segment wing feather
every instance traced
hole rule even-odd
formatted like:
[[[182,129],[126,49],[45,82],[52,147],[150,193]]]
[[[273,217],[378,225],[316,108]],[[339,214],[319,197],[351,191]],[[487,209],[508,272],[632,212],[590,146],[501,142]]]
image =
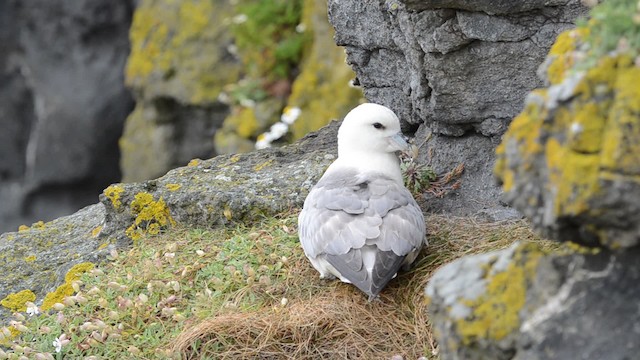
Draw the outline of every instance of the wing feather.
[[[353,171],[332,172],[331,176],[325,175],[312,190],[305,201],[303,209],[299,216],[299,232],[301,244],[308,257],[315,259],[322,255],[340,274],[341,278],[345,278],[371,296],[375,296],[395,275],[407,256],[412,260],[425,242],[424,218],[420,209],[408,190],[391,179],[377,174],[357,174]]]

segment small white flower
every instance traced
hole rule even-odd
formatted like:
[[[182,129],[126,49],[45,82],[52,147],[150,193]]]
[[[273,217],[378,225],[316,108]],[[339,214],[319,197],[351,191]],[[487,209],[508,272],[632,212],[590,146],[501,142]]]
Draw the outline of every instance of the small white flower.
[[[287,107],[281,116],[281,121],[285,123],[286,124],[290,125],[292,124],[297,120],[301,113],[301,109],[297,107]]]
[[[60,353],[62,348],[62,346],[61,341],[57,338],[53,341],[53,345],[55,348],[56,353]]]
[[[66,334],[63,333],[57,338],[53,341],[53,345],[55,348],[56,353],[60,353],[62,349],[63,346],[67,345],[70,341],[71,340],[67,339]]]
[[[297,33],[303,33],[306,29],[306,25],[301,23],[302,24],[298,24],[295,29]]]
[[[283,136],[287,133],[288,129],[288,127],[285,123],[280,122],[273,124],[270,129],[270,131],[275,137],[277,139]]]
[[[39,310],[37,306],[36,305],[32,303],[28,303],[27,306],[26,313],[30,316],[37,315],[39,314]]]

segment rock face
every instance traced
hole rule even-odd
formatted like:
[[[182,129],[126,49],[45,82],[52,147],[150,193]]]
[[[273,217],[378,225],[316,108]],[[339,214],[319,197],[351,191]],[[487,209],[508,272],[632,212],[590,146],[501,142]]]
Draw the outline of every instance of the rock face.
[[[229,108],[218,100],[222,86],[237,81],[240,75],[241,63],[227,50],[233,41],[224,21],[233,15],[233,6],[227,1],[195,1],[176,2],[153,0],[143,0],[137,7],[130,32],[131,44],[131,54],[126,66],[126,84],[132,88],[136,98],[136,108],[128,118],[120,144],[122,152],[121,165],[124,181],[142,181],[160,176],[170,169],[184,165],[194,157],[209,157],[214,154],[213,135],[229,112]]]
[[[597,65],[578,74],[569,74],[569,69],[557,69],[561,64],[574,62],[572,52],[584,28],[562,35],[552,50],[549,65],[551,87],[530,93],[527,99],[524,110],[513,122],[497,152],[496,173],[504,185],[507,200],[524,213],[544,235],[563,241],[572,241],[588,246],[602,246],[614,249],[635,247],[640,244],[640,125],[638,118],[640,110],[640,69],[628,53],[601,59]],[[566,53],[557,54],[564,48]]]
[[[269,149],[242,155],[219,156],[210,160],[194,160],[187,166],[173,170],[161,178],[140,183],[116,184],[108,187],[100,197],[101,203],[90,206],[72,215],[46,223],[39,223],[20,231],[0,235],[0,273],[5,274],[0,281],[0,301],[27,289],[34,293],[39,304],[64,281],[65,275],[74,265],[102,261],[111,249],[127,248],[134,241],[139,241],[144,234],[155,234],[162,229],[180,223],[203,227],[232,224],[274,215],[301,206],[310,189],[337,155],[336,139],[338,123],[334,122],[321,132],[310,134],[298,143],[278,149]],[[10,315],[11,311],[0,306],[0,323]]]
[[[0,55],[0,144],[0,232],[16,228],[21,223],[29,223],[36,219],[49,219],[66,214],[95,201],[97,193],[110,183],[120,178],[117,159],[119,153],[117,144],[124,120],[132,106],[131,98],[124,86],[122,71],[128,51],[127,35],[133,6],[131,1],[83,1],[71,3],[28,0],[24,1],[3,1],[0,7],[1,48]]]
[[[442,359],[629,359],[637,357],[640,346],[636,340],[640,334],[640,311],[637,307],[640,246],[640,179],[640,87],[640,25],[634,20],[639,14],[636,1],[612,0],[595,7],[588,25],[561,34],[540,70],[548,87],[530,92],[523,111],[511,124],[497,150],[496,175],[503,184],[506,200],[530,219],[535,228],[554,240],[571,243],[565,250],[548,253],[531,245],[516,244],[512,248],[494,253],[463,258],[440,269],[427,286],[426,293],[431,301],[430,311],[440,346]]]
[[[571,26],[576,17],[586,9],[576,0],[516,2],[500,1],[346,1],[329,0],[330,23],[336,28],[336,43],[346,48],[348,62],[353,68],[368,100],[386,105],[394,110],[405,123],[405,129],[410,130],[422,125],[416,137],[423,152],[422,161],[431,163],[436,172],[443,173],[452,170],[452,161],[469,163],[460,189],[444,199],[428,199],[432,211],[445,210],[461,214],[475,213],[483,209],[499,206],[496,200],[500,192],[490,181],[494,149],[512,118],[518,113],[527,92],[543,83],[536,77],[536,69],[543,60],[557,34]]]

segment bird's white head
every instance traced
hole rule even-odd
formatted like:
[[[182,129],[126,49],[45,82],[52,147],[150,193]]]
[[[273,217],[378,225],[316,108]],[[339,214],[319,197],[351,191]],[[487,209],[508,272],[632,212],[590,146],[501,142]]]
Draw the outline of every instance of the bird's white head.
[[[338,147],[339,157],[362,152],[371,154],[382,153],[394,153],[397,151],[408,149],[408,145],[401,132],[399,119],[393,111],[386,107],[378,104],[370,103],[363,103],[352,110],[346,115],[338,132]]]
[[[395,152],[408,149],[408,145],[401,132],[399,119],[392,110],[384,106],[371,103],[364,103],[350,111],[344,119],[338,132],[338,158],[326,172],[330,172],[345,168],[352,168],[363,174],[370,172],[382,173],[392,178],[400,184],[403,183],[399,162]]]

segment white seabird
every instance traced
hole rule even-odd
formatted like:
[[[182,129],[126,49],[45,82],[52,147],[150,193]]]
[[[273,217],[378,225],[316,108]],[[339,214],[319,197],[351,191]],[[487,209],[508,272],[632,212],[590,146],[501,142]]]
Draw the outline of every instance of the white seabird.
[[[366,103],[355,108],[347,114],[338,131],[338,157],[329,167],[307,197],[298,219],[300,240],[305,253],[322,278],[338,278],[345,283],[351,283],[374,299],[391,279],[395,277],[401,267],[407,269],[415,260],[421,248],[425,243],[425,222],[421,210],[409,191],[404,186],[400,165],[396,152],[409,148],[401,133],[399,120],[393,111],[381,105]]]

